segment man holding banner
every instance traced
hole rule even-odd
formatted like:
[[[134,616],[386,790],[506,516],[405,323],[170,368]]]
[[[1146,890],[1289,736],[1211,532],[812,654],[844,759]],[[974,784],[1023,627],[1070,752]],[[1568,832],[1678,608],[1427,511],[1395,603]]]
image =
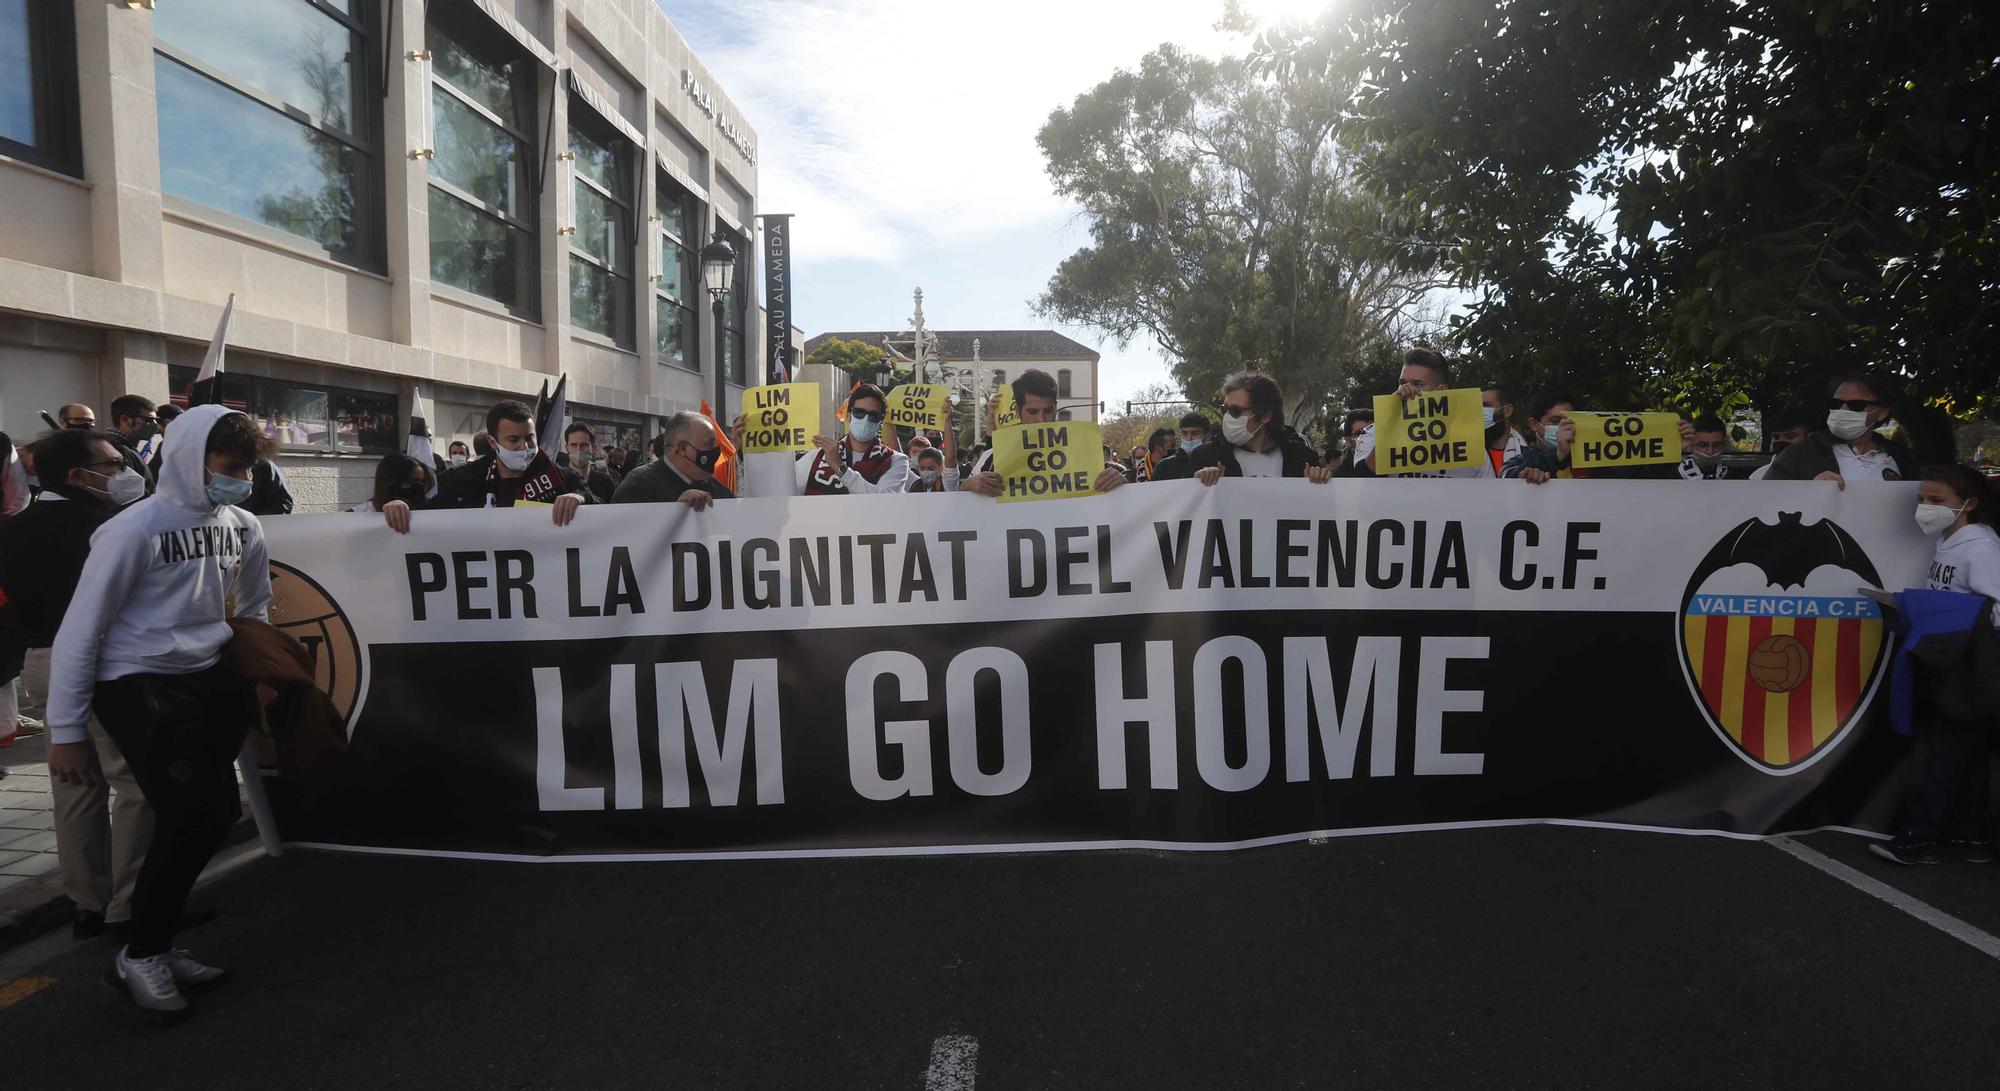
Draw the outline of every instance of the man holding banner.
[[[1441,353],[1426,345],[1418,345],[1407,351],[1396,392],[1375,398],[1374,421],[1354,439],[1354,475],[1412,478],[1495,478],[1499,476],[1485,450],[1484,402],[1478,391],[1451,391],[1449,365]]]
[[[714,476],[713,471],[721,452],[721,443],[712,422],[700,412],[682,411],[669,417],[658,441],[663,457],[630,472],[618,486],[611,502],[616,504],[683,502],[696,511],[704,510],[712,500],[735,498],[733,492]]]
[[[1211,441],[1196,450],[1190,462],[1193,477],[1210,487],[1223,477],[1308,477],[1310,471],[1318,471],[1313,480],[1323,483],[1328,478],[1317,453],[1298,432],[1281,421],[1283,403],[1280,387],[1270,376],[1256,372],[1239,372],[1225,379],[1221,442]]]
[[[908,456],[881,443],[880,438],[887,415],[887,397],[877,385],[859,384],[850,394],[846,403],[848,434],[837,441],[825,435],[814,435],[812,441],[817,450],[799,457],[796,463],[797,486],[802,496],[901,493],[910,475]]]
[[[1009,427],[1057,423],[1058,383],[1044,370],[1026,370],[1006,388],[1012,398],[1004,400],[1008,412],[1002,414],[996,404],[996,421],[1012,416],[1013,422],[996,429],[994,447],[976,460],[962,490],[994,498],[1006,498],[1009,492],[1008,479],[998,457],[1001,450],[1000,436]],[[1106,492],[1125,483],[1123,471],[1103,465],[1101,439],[1094,438],[1089,441],[1098,468],[1091,483],[1093,491]]]
[[[505,508],[520,505],[551,507],[554,524],[568,526],[577,508],[589,500],[554,463],[550,452],[539,445],[533,412],[524,402],[508,399],[495,404],[486,415],[486,430],[495,450],[445,474],[439,482],[437,508]],[[560,416],[560,397],[551,418]]]

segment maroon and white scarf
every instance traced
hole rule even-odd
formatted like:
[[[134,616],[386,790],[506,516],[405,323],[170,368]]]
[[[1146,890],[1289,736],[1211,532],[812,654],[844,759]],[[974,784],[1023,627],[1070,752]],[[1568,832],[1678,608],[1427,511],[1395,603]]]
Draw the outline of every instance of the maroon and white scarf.
[[[846,469],[853,469],[872,485],[893,465],[896,452],[877,440],[863,455],[855,456],[850,453],[843,467],[829,469],[823,452],[816,451],[808,457],[815,459],[804,495],[845,495],[849,492],[841,480]],[[851,452],[848,440],[843,440],[842,451]]]
[[[497,455],[487,469],[485,485],[487,507],[511,507],[518,501],[552,504],[556,498],[569,490],[563,475],[546,451],[538,451],[521,478],[502,479],[499,475],[502,466]]]

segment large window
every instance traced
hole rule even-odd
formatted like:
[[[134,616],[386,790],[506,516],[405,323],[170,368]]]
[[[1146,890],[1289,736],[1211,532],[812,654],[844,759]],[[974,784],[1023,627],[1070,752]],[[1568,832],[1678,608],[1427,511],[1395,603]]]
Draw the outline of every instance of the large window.
[[[572,162],[572,205],[575,229],[570,238],[570,290],[572,326],[609,338],[622,347],[633,347],[633,268],[635,207],[632,145],[576,98],[571,100],[569,133]]]
[[[0,153],[73,174],[81,175],[72,6],[67,0],[0,0]]]
[[[1058,384],[1058,396],[1062,398],[1072,397],[1072,372],[1068,369],[1060,369],[1057,374]]]
[[[430,164],[429,213],[433,280],[499,302],[517,314],[534,320],[539,314],[536,235],[535,68],[531,57],[468,5],[435,3],[430,5],[425,42],[432,55],[432,101],[433,157]]]
[[[159,6],[154,16],[161,183],[163,192],[248,223],[315,244],[337,259],[373,268],[381,268],[378,75],[373,64],[365,0],[325,3],[314,0],[265,0],[251,5],[223,0],[178,0]]]
[[[737,257],[729,292],[725,295],[724,328],[721,332],[724,354],[723,369],[726,380],[737,385],[747,385],[746,364],[746,329],[748,325],[748,304],[751,294],[750,288],[751,246],[748,240],[724,227],[719,227],[718,232],[727,238]]]
[[[696,239],[701,216],[693,196],[664,173],[656,174],[656,212],[659,224],[660,267],[655,283],[656,329],[656,357],[661,362],[699,371],[698,332],[698,296],[703,290]]]
[[[219,378],[221,403],[250,415],[266,436],[276,441],[285,452],[381,455],[403,449],[403,437],[398,426],[398,401],[397,396],[224,372]],[[176,367],[169,368],[170,401],[185,408],[198,372],[196,368]]]

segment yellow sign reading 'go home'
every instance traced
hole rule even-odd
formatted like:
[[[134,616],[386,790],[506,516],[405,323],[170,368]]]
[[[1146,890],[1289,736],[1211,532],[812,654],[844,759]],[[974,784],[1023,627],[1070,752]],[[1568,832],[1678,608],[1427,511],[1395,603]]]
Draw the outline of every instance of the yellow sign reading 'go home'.
[[[1080,497],[1093,493],[1095,479],[1105,466],[1100,428],[1092,422],[1060,421],[1041,424],[1014,425],[994,432],[994,468],[1003,480],[1000,502],[1011,502]]]
[[[747,452],[804,451],[812,449],[812,437],[820,432],[820,396],[818,383],[788,383],[752,387],[745,390],[742,397],[744,424],[742,449]]]

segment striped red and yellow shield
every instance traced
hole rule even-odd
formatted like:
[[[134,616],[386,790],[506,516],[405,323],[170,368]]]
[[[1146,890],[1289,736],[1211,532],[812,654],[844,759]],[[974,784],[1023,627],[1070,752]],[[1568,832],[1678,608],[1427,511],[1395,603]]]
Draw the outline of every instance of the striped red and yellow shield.
[[[1872,690],[1883,660],[1884,623],[1879,607],[1869,599],[1797,595],[1694,595],[1681,616],[1686,667],[1714,727],[1745,757],[1768,770],[1785,771],[1800,767],[1841,737]]]

